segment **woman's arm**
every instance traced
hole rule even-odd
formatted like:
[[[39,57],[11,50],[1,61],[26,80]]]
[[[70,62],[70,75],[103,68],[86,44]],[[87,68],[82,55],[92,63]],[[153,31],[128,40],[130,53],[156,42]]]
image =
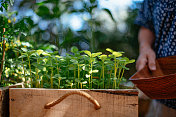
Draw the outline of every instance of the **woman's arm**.
[[[141,27],[139,33],[138,37],[139,43],[139,55],[138,59],[136,63],[136,68],[138,71],[142,69],[142,67],[143,69],[145,65],[148,65],[150,70],[156,70],[156,67],[155,62],[156,56],[154,51],[152,47],[153,44],[155,39],[154,33],[148,29],[144,27]]]

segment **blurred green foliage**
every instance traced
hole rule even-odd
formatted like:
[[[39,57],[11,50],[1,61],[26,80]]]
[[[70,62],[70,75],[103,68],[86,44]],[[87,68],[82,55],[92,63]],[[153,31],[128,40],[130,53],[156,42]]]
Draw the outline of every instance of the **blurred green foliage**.
[[[20,54],[17,50],[25,47],[30,50],[36,50],[40,49],[51,53],[57,51],[60,55],[63,54],[63,49],[65,49],[66,53],[70,53],[70,48],[73,46],[77,46],[80,50],[84,48],[79,44],[82,42],[86,43],[88,47],[91,52],[100,51],[106,54],[105,48],[111,48],[116,51],[124,51],[126,57],[136,59],[138,54],[138,49],[137,34],[139,27],[133,24],[135,18],[137,14],[137,9],[128,8],[128,17],[124,20],[127,27],[126,31],[122,33],[116,27],[119,22],[115,19],[112,13],[109,9],[103,8],[99,8],[98,4],[98,0],[75,0],[77,1],[70,0],[42,0],[42,2],[38,2],[29,0],[22,0],[18,6],[17,4],[18,10],[13,12],[13,6],[8,8],[10,4],[12,5],[20,1],[6,0],[1,0],[0,12],[5,12],[0,15],[0,35],[1,33],[0,42],[0,58],[2,58],[2,46],[3,28],[7,28],[5,33],[7,42],[6,45],[6,62],[3,69],[11,68],[12,71],[17,69],[21,69],[18,63],[18,58]],[[85,14],[90,17],[84,20],[83,27],[79,30],[74,30],[68,26],[62,25],[63,15],[70,15],[73,14]],[[115,26],[114,30],[108,31],[103,28],[104,22],[103,20],[99,20],[95,15],[95,11],[103,11],[108,14]],[[24,16],[16,20],[19,15],[19,10],[30,9],[39,17],[39,22],[35,22],[31,16]],[[3,85],[7,82],[15,83],[24,81],[22,79],[18,79],[10,78],[5,76],[5,72],[3,72],[3,78],[5,79]],[[131,76],[135,71],[134,63],[130,68],[129,74],[124,74],[127,78]],[[40,21],[47,21],[48,25],[44,30],[40,28]],[[78,9],[73,6],[76,1],[81,2],[83,7]],[[48,35],[49,35],[48,39],[43,39]],[[53,31],[56,25],[57,29]],[[26,66],[28,70],[30,66]],[[14,73],[10,75],[13,77]]]
[[[82,41],[88,43],[90,46],[90,50],[93,52],[98,49],[99,50],[105,50],[105,48],[110,47],[116,50],[120,50],[125,48],[121,47],[121,43],[125,43],[129,45],[129,47],[134,49],[134,53],[130,53],[129,57],[130,56],[136,57],[138,55],[137,48],[137,37],[138,27],[133,24],[134,19],[137,13],[137,9],[133,9],[129,8],[128,11],[128,16],[125,21],[127,28],[125,32],[126,33],[122,33],[115,28],[115,29],[110,32],[107,33],[102,27],[104,22],[94,17],[94,12],[97,10],[104,11],[107,13],[114,23],[115,26],[119,23],[114,18],[110,10],[105,8],[99,8],[98,5],[98,0],[76,0],[76,1],[68,0],[63,1],[59,0],[46,0],[42,2],[37,3],[35,2],[30,2],[26,0],[23,0],[19,6],[19,7],[23,7],[27,3],[27,7],[33,9],[36,14],[40,17],[40,20],[50,21],[47,28],[45,30],[41,30],[39,27],[39,22],[36,24],[34,24],[33,20],[28,19],[29,24],[31,28],[36,28],[37,32],[36,30],[34,34],[31,35],[33,36],[36,43],[40,43],[44,42],[43,38],[42,40],[42,35],[47,32],[50,34],[50,39],[45,41],[46,44],[47,43],[49,42],[55,45],[60,49],[60,48],[64,48],[68,50],[74,45],[81,49],[79,42]],[[85,20],[84,21],[84,28],[78,31],[75,31],[69,28],[70,27],[65,28],[61,21],[61,19],[64,14],[86,14],[91,17]],[[79,9],[74,8],[74,3],[77,1],[81,2],[83,7]],[[58,33],[53,33],[53,27],[59,25],[57,28]],[[37,49],[37,44],[36,47]]]

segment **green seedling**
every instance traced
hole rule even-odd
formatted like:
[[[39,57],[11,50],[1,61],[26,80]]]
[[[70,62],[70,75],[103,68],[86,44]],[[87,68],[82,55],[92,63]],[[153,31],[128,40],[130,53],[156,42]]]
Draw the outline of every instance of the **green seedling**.
[[[102,52],[92,53],[90,51],[84,50],[86,51],[82,51],[89,56],[90,70],[89,74],[91,75],[90,79],[89,80],[89,88],[92,88],[92,79],[93,75],[92,77],[93,73],[92,75],[93,71],[93,62],[95,61],[95,57],[96,57],[102,54]]]
[[[31,58],[32,54],[36,52],[35,50],[27,50],[27,48],[21,48],[21,49],[23,53],[20,54],[22,55],[21,58],[27,57],[28,63],[30,74],[30,83],[31,87],[30,85],[31,89],[33,86],[32,71],[31,64],[30,56]]]
[[[16,81],[18,79],[24,79],[25,86],[40,88],[56,88],[60,89],[64,88],[79,89],[87,88],[92,89],[97,89],[113,88],[115,89],[120,88],[120,83],[123,81],[125,70],[128,70],[127,65],[131,63],[135,62],[135,60],[130,60],[126,57],[122,57],[123,52],[117,52],[112,50],[108,48],[107,51],[111,53],[108,55],[102,54],[102,52],[92,53],[86,50],[84,51],[80,51],[75,47],[71,47],[71,54],[67,53],[66,56],[59,56],[57,52],[49,53],[43,50],[30,50],[29,48],[25,48],[17,49],[21,56],[20,56],[18,61],[12,63],[17,65],[21,62],[20,66],[18,66],[22,68],[17,68],[17,70],[13,70],[8,67],[5,72],[8,76],[8,74],[15,74]],[[15,71],[15,73],[12,72]],[[23,72],[20,71],[25,71]]]
[[[105,82],[104,84],[105,80],[105,60],[107,59],[107,55],[102,55],[98,57],[101,59],[102,63],[102,68],[101,72],[102,70],[101,74],[102,72],[103,84],[103,89],[104,87]],[[101,76],[100,79],[101,81]]]
[[[116,90],[117,86],[116,87],[117,84],[117,72],[119,65],[119,59],[117,59],[117,58],[122,56],[122,52],[118,52],[114,51],[111,49],[107,48],[106,50],[112,53],[111,55],[108,55],[114,59],[114,75],[113,86]]]

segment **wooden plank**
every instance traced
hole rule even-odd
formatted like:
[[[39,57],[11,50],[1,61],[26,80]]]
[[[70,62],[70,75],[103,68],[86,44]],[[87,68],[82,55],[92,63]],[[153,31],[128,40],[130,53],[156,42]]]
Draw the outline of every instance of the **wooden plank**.
[[[20,88],[24,87],[22,83],[20,83],[18,84],[6,87],[1,87],[0,90],[0,117],[9,117],[9,88]]]
[[[86,92],[89,94],[99,102],[101,106],[102,107],[98,110],[95,109],[93,104],[89,102],[86,98],[78,95],[72,95],[63,100],[62,102],[49,109],[44,109],[44,105],[52,101],[57,99],[67,93],[72,91],[74,90],[65,90],[43,89],[15,89],[11,88],[9,93],[10,97],[10,117],[138,117],[138,97],[136,93],[134,94],[135,91],[129,90],[124,90],[124,92],[134,92],[133,93],[133,95],[132,95],[127,94],[123,95],[123,91],[121,89],[120,94],[118,90],[111,90],[110,93],[106,90],[80,90]]]
[[[0,91],[0,117],[9,117],[9,92],[8,88],[1,88]]]

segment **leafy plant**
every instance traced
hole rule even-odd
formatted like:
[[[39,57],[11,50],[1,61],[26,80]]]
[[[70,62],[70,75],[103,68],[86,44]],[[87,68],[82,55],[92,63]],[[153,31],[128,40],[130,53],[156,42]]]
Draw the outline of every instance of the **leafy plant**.
[[[120,84],[123,78],[124,72],[124,71],[129,69],[126,66],[127,64],[135,62],[135,60],[130,60],[126,57],[122,57],[123,52],[117,52],[112,50],[108,48],[107,51],[108,51],[112,54],[106,55],[101,53],[103,52],[92,53],[88,50],[80,51],[76,47],[72,47],[71,49],[71,53],[67,53],[67,55],[65,56],[60,56],[56,53],[50,53],[43,50],[29,50],[26,48],[21,48],[21,50],[19,50],[21,56],[17,57],[20,58],[17,60],[22,60],[21,64],[23,73],[22,74],[18,73],[17,72],[17,76],[19,76],[23,79],[24,79],[25,86],[29,87],[44,88],[76,88],[80,89],[85,88],[93,89],[106,88],[120,88]]]
[[[91,16],[84,22],[87,28],[80,31],[75,32],[70,29],[66,30],[66,32],[62,31],[62,26],[60,31],[65,35],[63,42],[59,42],[58,38],[60,38],[58,34],[52,39],[57,39],[53,42],[51,41],[55,46],[51,44],[44,45],[36,43],[41,41],[40,34],[47,31],[36,32],[39,35],[31,35],[25,36],[25,34],[29,34],[30,30],[31,29],[37,26],[30,18],[24,18],[20,21],[17,22],[13,14],[17,14],[17,12],[6,12],[7,14],[0,16],[1,20],[0,27],[1,34],[0,43],[0,57],[5,59],[2,59],[0,65],[1,65],[0,74],[2,76],[1,83],[2,87],[20,82],[24,82],[26,87],[37,88],[56,88],[63,89],[61,88],[96,89],[121,88],[120,83],[125,81],[124,74],[126,69],[128,71],[127,65],[134,62],[134,60],[130,60],[123,56],[123,52],[117,52],[111,49],[107,49],[107,52],[95,52],[97,46],[95,40],[100,38],[96,36],[100,28],[99,27],[101,22],[97,21],[93,16],[93,12],[97,7],[97,0],[83,1],[83,8],[75,10],[73,7],[73,1],[68,1],[65,3],[57,0],[51,1],[47,0],[40,3],[34,3],[38,7],[34,7],[35,13],[41,17],[41,19],[46,20],[58,19],[56,23],[60,22],[60,18],[63,13],[87,13]],[[72,47],[70,52],[70,48],[74,42],[79,42],[83,37],[89,43],[90,41],[90,50],[79,51],[77,47]],[[14,2],[11,0],[2,0],[4,6],[1,6],[3,10],[7,10],[6,3]],[[57,53],[61,53],[61,48],[66,48],[66,56],[61,56]],[[116,22],[111,13],[108,9],[101,9],[108,13],[112,20]],[[47,5],[48,3],[54,4],[52,9],[48,8]],[[46,30],[51,32],[51,28]],[[36,41],[31,41],[34,37]],[[67,7],[62,8],[63,4]],[[27,28],[25,27],[30,26]],[[6,55],[4,53],[5,51]]]

